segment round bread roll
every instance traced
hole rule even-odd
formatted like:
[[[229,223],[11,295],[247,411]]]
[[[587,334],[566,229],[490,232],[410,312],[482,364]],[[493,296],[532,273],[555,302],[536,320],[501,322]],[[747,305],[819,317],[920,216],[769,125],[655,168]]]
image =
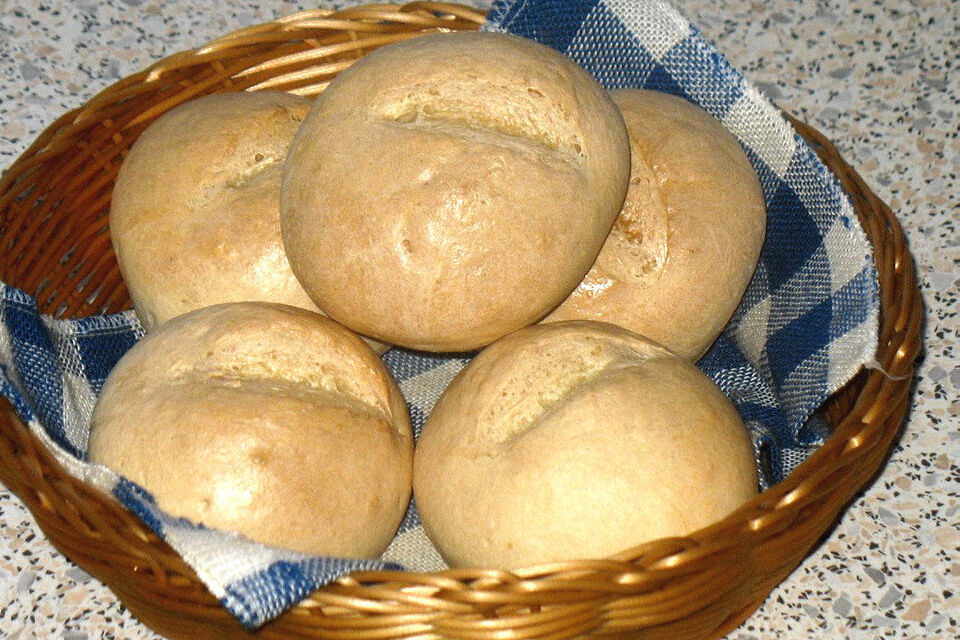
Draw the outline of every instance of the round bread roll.
[[[356,335],[321,315],[285,305],[249,301],[206,307],[175,318],[148,334],[121,359],[107,379],[93,413],[89,447],[90,461],[103,464],[150,491],[165,511],[214,528],[237,531],[258,542],[313,554],[349,557],[375,557],[388,546],[407,508],[411,490],[413,439],[406,406],[393,379],[375,354]]]
[[[757,477],[750,439],[733,405],[702,372],[664,348],[617,326],[589,321],[574,321],[533,326],[503,338],[479,354],[451,383],[428,416],[416,448],[413,492],[426,532],[450,565],[512,569],[539,563],[609,556],[651,539],[687,534],[724,517],[757,493]]]
[[[758,178],[740,144],[718,121],[696,106],[680,98],[660,92],[630,89],[611,92],[623,115],[630,138],[632,165],[630,186],[623,208],[592,269],[577,289],[544,322],[578,319],[600,320],[622,326],[665,345],[686,359],[695,360],[702,356],[724,328],[737,307],[756,268],[765,232],[765,204]]]
[[[393,44],[369,54],[338,76],[318,98],[290,148],[281,195],[281,225],[284,245],[295,273],[311,297],[328,315],[360,333],[412,348],[433,351],[472,350],[542,318],[574,289],[592,265],[624,200],[629,172],[629,149],[622,118],[602,87],[569,58],[531,41],[503,33],[434,34]]]
[[[295,278],[283,250],[279,222],[279,195],[286,152],[312,101],[281,92],[241,92],[207,96],[182,104],[163,115],[141,134],[124,160],[113,191],[110,214],[111,237],[121,272],[142,325],[148,330],[184,312],[220,303],[242,301],[267,301],[318,310]],[[379,354],[387,350],[387,344],[371,344]]]

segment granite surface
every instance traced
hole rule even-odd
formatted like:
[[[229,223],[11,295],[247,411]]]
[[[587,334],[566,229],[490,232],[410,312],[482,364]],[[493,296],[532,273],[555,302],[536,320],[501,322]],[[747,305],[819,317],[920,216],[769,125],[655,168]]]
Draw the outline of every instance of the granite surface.
[[[960,166],[960,70],[960,3],[937,0],[834,0],[813,2],[725,0],[674,0],[682,12],[778,104],[826,133],[876,192],[897,212],[915,257],[926,306],[925,350],[912,407],[901,437],[879,477],[856,500],[833,531],[742,627],[728,636],[735,640],[830,638],[944,640],[960,637],[960,384],[958,292],[960,288],[960,200],[957,177]],[[0,167],[7,167],[58,114],[79,104],[118,79],[174,51],[195,47],[226,31],[328,3],[244,2],[237,0],[138,0],[17,2],[0,0]],[[61,638],[65,640],[158,638],[120,607],[110,591],[53,550],[19,501],[0,487],[0,639]]]

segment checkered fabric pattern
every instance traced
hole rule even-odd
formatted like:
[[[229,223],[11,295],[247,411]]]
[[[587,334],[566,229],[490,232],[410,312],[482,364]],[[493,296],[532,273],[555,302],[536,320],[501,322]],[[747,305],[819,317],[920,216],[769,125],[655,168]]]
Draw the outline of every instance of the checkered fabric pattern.
[[[739,138],[760,177],[768,209],[768,232],[757,272],[729,327],[698,365],[733,399],[752,432],[763,486],[777,482],[821,443],[826,431],[814,413],[826,397],[845,382],[875,354],[879,305],[876,274],[867,240],[837,182],[773,108],[671,5],[653,0],[510,0],[496,4],[485,28],[533,38],[571,56],[608,88],[643,87],[674,93],[696,103],[723,122]],[[132,312],[75,320],[58,320],[39,314],[33,298],[0,282],[0,391],[69,472],[114,495],[183,556],[214,594],[247,628],[255,629],[320,586],[352,570],[399,567],[427,571],[443,568],[443,562],[425,535],[412,503],[395,539],[380,559],[368,561],[314,557],[256,544],[236,534],[208,529],[160,511],[147,491],[86,459],[89,419],[97,395],[113,365],[144,333]],[[443,389],[469,359],[462,355],[431,356],[394,348],[383,357],[407,399],[416,433]]]

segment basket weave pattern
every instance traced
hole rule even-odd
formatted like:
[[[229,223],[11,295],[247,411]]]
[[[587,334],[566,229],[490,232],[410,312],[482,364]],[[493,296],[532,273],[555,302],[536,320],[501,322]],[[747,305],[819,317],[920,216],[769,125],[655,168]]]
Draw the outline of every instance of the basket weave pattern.
[[[254,634],[244,631],[200,582],[192,569],[142,522],[111,499],[68,475],[3,401],[0,416],[0,480],[24,501],[53,545],[108,586],[147,625],[170,638],[283,638],[361,640],[400,638],[480,640],[571,637],[593,633],[609,637],[688,639],[718,637],[739,625],[799,563],[854,495],[877,471],[905,416],[920,339],[921,304],[910,256],[901,229],[891,213],[823,136],[800,122],[791,121],[842,183],[872,244],[880,280],[881,309],[878,360],[883,370],[865,370],[830,400],[822,412],[834,431],[827,443],[788,477],[719,523],[687,537],[657,540],[604,560],[567,562],[517,571],[452,570],[441,573],[369,572],[352,574],[320,590]],[[113,182],[126,151],[149,123],[174,106],[204,94],[268,88],[315,96],[330,79],[365,53],[387,43],[435,31],[477,29],[485,15],[470,8],[446,3],[416,2],[410,4],[362,6],[336,12],[312,11],[231,33],[197,50],[178,53],[114,85],[53,123],[0,179],[0,279],[35,296],[42,312],[74,317],[121,310],[130,304],[110,245],[107,215]]]

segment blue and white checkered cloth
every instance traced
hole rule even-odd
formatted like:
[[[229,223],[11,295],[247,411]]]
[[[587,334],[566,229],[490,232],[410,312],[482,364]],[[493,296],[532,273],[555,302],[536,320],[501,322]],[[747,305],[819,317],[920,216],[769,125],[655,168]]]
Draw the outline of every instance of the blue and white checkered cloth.
[[[836,180],[768,102],[670,5],[654,0],[508,0],[496,4],[485,28],[533,38],[571,56],[608,88],[645,87],[680,95],[706,109],[738,136],[760,177],[768,209],[768,231],[757,272],[731,324],[699,364],[733,400],[753,433],[763,485],[775,484],[826,437],[821,422],[811,417],[823,400],[872,359],[876,349],[879,302],[877,280],[869,244]],[[70,472],[113,494],[180,553],[217,597],[248,628],[256,628],[323,584],[354,570],[399,567],[422,571],[443,568],[442,561],[427,540],[412,505],[393,543],[380,560],[363,561],[312,557],[255,544],[235,534],[206,529],[159,511],[147,492],[106,469],[85,462],[89,419],[96,397],[113,365],[143,333],[132,312],[75,320],[59,320],[38,314],[34,299],[20,291],[0,283],[0,391]],[[417,432],[443,388],[468,361],[462,357],[431,356],[395,349],[384,357],[407,399]]]

